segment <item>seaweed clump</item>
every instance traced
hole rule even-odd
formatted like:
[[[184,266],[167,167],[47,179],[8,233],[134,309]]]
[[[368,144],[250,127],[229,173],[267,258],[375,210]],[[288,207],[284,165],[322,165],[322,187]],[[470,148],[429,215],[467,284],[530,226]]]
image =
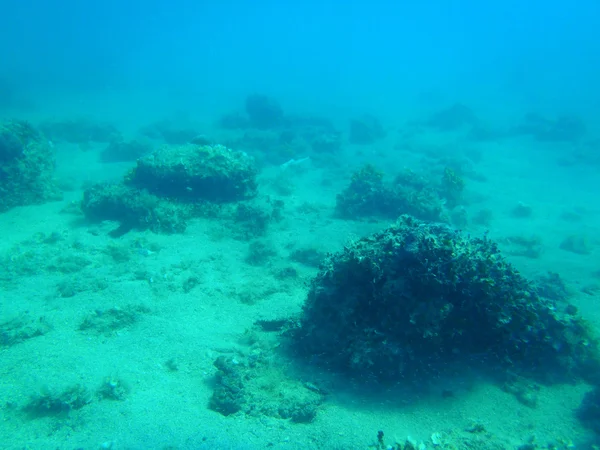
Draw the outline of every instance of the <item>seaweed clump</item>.
[[[5,121],[0,123],[0,211],[4,211],[16,206],[20,206],[43,203],[50,200],[60,199],[60,194],[53,180],[55,162],[53,149],[38,131],[25,121]]]
[[[546,381],[569,380],[580,377],[588,379],[599,373],[598,346],[581,318],[557,309],[553,301],[539,296],[535,288],[502,257],[496,244],[486,237],[469,238],[443,224],[428,224],[405,214],[390,228],[349,245],[340,253],[328,256],[310,289],[299,325],[293,332],[295,346],[300,352],[353,376],[393,381],[409,377],[433,376],[448,367],[476,368],[476,364],[484,362],[487,368],[495,368]]]

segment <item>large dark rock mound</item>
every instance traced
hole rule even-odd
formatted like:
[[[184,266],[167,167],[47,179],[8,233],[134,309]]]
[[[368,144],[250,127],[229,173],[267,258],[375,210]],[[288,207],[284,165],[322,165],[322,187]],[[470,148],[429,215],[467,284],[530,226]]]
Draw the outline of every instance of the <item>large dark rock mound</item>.
[[[554,301],[539,296],[534,287],[503,258],[494,242],[487,238],[470,238],[442,224],[431,224],[402,215],[395,225],[370,237],[364,238],[346,247],[343,252],[329,256],[312,284],[299,326],[294,335],[294,345],[313,360],[352,376],[394,381],[410,377],[432,376],[449,367],[473,367],[477,364],[549,381],[569,380],[578,377],[589,378],[598,373],[598,349],[584,321],[572,314],[573,308],[559,307]]]

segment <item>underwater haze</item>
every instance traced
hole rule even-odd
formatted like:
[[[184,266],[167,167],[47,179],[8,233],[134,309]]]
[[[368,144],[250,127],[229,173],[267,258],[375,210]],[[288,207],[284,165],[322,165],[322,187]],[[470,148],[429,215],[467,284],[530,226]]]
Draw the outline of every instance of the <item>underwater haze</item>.
[[[478,2],[462,0],[386,1],[149,1],[1,0],[0,34],[0,448],[5,449],[443,449],[591,449],[600,447],[600,216],[600,37],[600,3],[591,0]]]
[[[558,111],[584,108],[588,114],[598,95],[593,89],[600,70],[597,56],[600,44],[596,35],[600,5],[590,0],[567,6],[562,2],[500,2],[492,4],[452,1],[408,2],[399,5],[389,1],[296,3],[228,1],[210,5],[199,2],[111,2],[94,3],[73,1],[51,2],[6,0],[3,7],[2,30],[3,77],[20,93],[81,99],[85,92],[100,98],[136,94],[148,102],[170,101],[174,107],[202,109],[203,114],[252,91],[268,91],[283,103],[305,108],[384,110],[388,114],[414,106],[419,95],[437,94],[439,100],[468,99],[489,110],[541,107]]]

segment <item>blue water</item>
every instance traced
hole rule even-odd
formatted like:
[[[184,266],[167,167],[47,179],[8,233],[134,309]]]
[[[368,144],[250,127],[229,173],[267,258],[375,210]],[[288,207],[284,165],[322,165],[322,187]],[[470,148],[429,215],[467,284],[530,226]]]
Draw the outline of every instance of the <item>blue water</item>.
[[[47,168],[53,189],[40,197],[37,187],[7,183],[9,170],[27,174],[31,163],[10,166],[28,156],[1,128],[0,239],[0,449],[283,448],[385,448],[411,440],[428,448],[483,448],[483,441],[509,449],[534,442],[532,448],[572,448],[589,448],[600,440],[600,417],[591,426],[578,419],[577,411],[590,386],[582,381],[544,385],[526,381],[525,395],[477,375],[422,382],[430,388],[421,390],[401,381],[385,389],[330,373],[315,357],[301,362],[281,351],[278,333],[257,328],[256,321],[298,318],[322,258],[392,224],[399,213],[416,214],[421,220],[445,222],[471,236],[488,233],[519,272],[535,282],[550,273],[559,274],[567,299],[595,331],[599,329],[600,261],[598,174],[600,170],[600,37],[600,3],[593,1],[470,2],[466,0],[407,2],[150,1],[1,0],[0,5],[0,120],[24,120],[40,133],[39,142],[53,161]],[[241,152],[256,162],[256,197],[218,206],[203,204],[186,222],[185,231],[166,232],[164,217],[152,226],[128,226],[110,215],[94,221],[79,210],[85,192],[96,183],[121,183],[139,159],[153,152],[157,159],[193,139]],[[408,209],[340,209],[340,196],[364,164],[371,164],[389,186],[397,182],[421,196],[432,187],[439,210],[425,210],[423,197]],[[261,361],[247,381],[259,405],[225,416],[209,406],[219,376],[213,362],[223,354],[245,367]],[[295,424],[278,404],[320,394],[315,418]],[[461,179],[465,190],[450,192],[442,180],[447,168]],[[249,102],[258,99],[259,111],[254,117]],[[79,404],[73,396],[73,386],[81,386]],[[236,126],[224,126],[225,118],[241,120]],[[472,432],[473,424],[482,424],[486,432]]]

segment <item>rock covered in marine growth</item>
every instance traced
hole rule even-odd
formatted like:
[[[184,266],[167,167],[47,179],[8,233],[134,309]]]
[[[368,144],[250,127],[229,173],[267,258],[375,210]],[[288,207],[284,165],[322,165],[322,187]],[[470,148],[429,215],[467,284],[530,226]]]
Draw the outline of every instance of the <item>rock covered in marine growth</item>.
[[[257,187],[256,178],[257,171],[253,158],[243,152],[233,150],[221,145],[199,145],[189,144],[180,146],[166,146],[138,160],[137,165],[128,176],[128,182],[137,187],[145,189],[158,196],[171,199],[191,201],[203,200],[218,202],[236,201],[255,196]]]
[[[111,220],[120,222],[119,228],[110,233],[114,236],[119,236],[133,229],[147,229],[159,233],[180,233],[186,230],[186,221],[189,216],[189,211],[183,206],[169,202],[143,190],[128,186],[121,183],[100,183],[85,189],[81,206],[82,211],[88,220],[97,221]]]
[[[443,221],[445,215],[443,206],[442,195],[446,197],[453,192],[460,193],[446,187],[438,190],[432,181],[411,171],[407,170],[400,172],[392,183],[384,181],[384,173],[368,163],[353,174],[350,183],[336,198],[336,214],[342,218],[355,220],[366,217],[376,217],[389,218],[395,220],[399,215],[409,214],[423,220],[436,221]]]
[[[298,329],[294,333],[294,344],[301,352],[322,363],[352,375],[387,380],[434,375],[450,363],[453,368],[470,365],[476,360],[485,359],[485,364],[535,377],[547,376],[551,380],[583,376],[589,378],[598,373],[598,349],[583,321],[566,310],[558,310],[555,303],[538,295],[532,285],[502,257],[495,243],[486,237],[471,239],[442,224],[428,224],[405,214],[390,228],[345,247],[343,252],[329,256],[312,284]]]
[[[13,207],[40,203],[61,198],[53,179],[55,164],[54,151],[49,142],[34,128],[28,122],[12,120],[0,122],[0,212]]]

